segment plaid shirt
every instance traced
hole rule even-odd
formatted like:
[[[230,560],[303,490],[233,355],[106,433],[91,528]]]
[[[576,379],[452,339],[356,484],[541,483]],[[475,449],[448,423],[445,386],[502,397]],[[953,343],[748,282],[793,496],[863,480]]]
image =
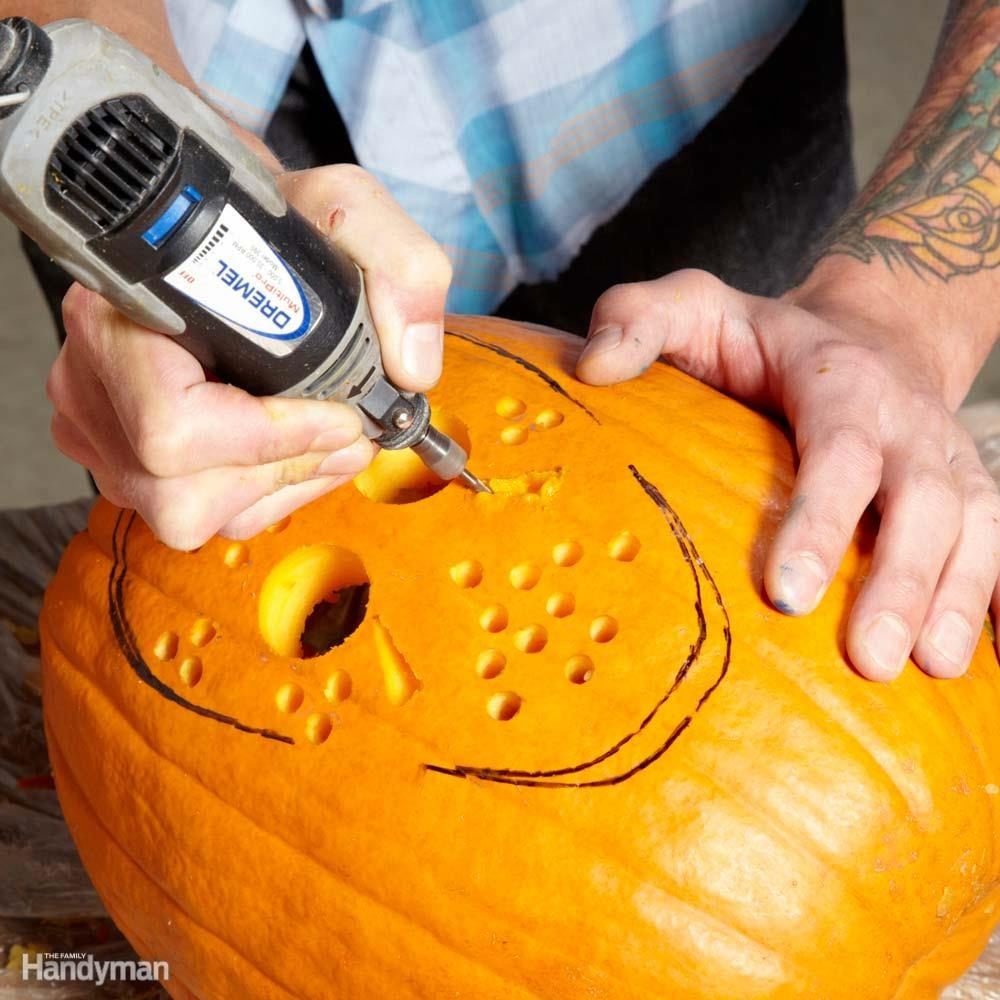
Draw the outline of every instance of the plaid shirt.
[[[656,166],[688,143],[725,104],[746,76],[765,59],[806,4],[802,0],[166,0],[170,22],[180,54],[207,98],[248,128],[262,134],[281,98],[304,43],[310,42],[327,85],[346,124],[359,161],[385,184],[410,215],[443,246],[455,266],[449,308],[463,312],[490,312],[516,284],[552,278],[565,268],[592,232],[628,201]],[[669,219],[664,219],[664,239],[669,239]]]

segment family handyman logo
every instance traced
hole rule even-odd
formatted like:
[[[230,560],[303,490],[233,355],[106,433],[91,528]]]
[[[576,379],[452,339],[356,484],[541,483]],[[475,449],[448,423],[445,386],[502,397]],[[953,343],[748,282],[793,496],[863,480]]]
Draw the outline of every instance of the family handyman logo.
[[[71,981],[92,983],[97,986],[116,981],[127,982],[162,982],[169,980],[169,964],[165,961],[123,960],[96,960],[93,955],[81,953],[32,953],[24,952],[21,957],[21,974],[24,981],[64,982]]]

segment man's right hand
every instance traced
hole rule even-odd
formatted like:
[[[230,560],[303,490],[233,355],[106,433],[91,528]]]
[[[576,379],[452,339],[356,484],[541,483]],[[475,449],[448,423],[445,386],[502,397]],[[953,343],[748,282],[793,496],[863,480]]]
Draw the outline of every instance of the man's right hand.
[[[63,305],[67,339],[49,375],[47,391],[55,410],[51,432],[60,451],[89,469],[102,493],[115,504],[136,509],[163,542],[178,549],[196,548],[217,532],[232,538],[247,538],[306,503],[348,481],[369,463],[376,449],[363,435],[356,410],[338,403],[280,398],[256,398],[233,386],[209,380],[197,360],[169,337],[136,325],[95,294],[75,284]],[[447,257],[370,175],[356,166],[338,165],[283,175],[278,182],[289,202],[362,267],[387,374],[401,389],[427,391],[440,377],[445,297],[452,273]]]

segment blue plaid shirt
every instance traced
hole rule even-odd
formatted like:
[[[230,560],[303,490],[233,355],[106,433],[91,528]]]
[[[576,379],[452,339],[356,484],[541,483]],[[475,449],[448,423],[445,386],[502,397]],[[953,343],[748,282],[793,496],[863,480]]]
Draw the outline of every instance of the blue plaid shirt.
[[[448,308],[463,312],[490,312],[516,284],[552,278],[564,269],[594,230],[628,201],[656,166],[688,143],[725,104],[748,74],[765,59],[804,7],[805,0],[168,0],[168,12],[177,47],[206,97],[250,130],[263,134],[306,41],[312,46],[327,85],[346,124],[359,161],[388,187],[407,212],[445,248],[455,268]]]

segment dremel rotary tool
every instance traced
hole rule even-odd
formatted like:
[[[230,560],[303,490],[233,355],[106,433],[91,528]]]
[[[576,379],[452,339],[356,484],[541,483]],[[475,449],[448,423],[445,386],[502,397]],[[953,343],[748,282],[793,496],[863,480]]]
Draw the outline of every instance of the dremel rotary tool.
[[[97,292],[139,324],[171,336],[220,378],[252,393],[337,400],[359,409],[366,434],[385,449],[412,448],[442,480],[460,479],[481,492],[489,489],[467,470],[464,448],[431,425],[429,405],[424,395],[400,391],[386,378],[359,268],[286,203],[267,169],[214,111],[116,34],[85,20],[62,20],[42,28],[24,17],[0,19],[0,208],[81,284]]]

